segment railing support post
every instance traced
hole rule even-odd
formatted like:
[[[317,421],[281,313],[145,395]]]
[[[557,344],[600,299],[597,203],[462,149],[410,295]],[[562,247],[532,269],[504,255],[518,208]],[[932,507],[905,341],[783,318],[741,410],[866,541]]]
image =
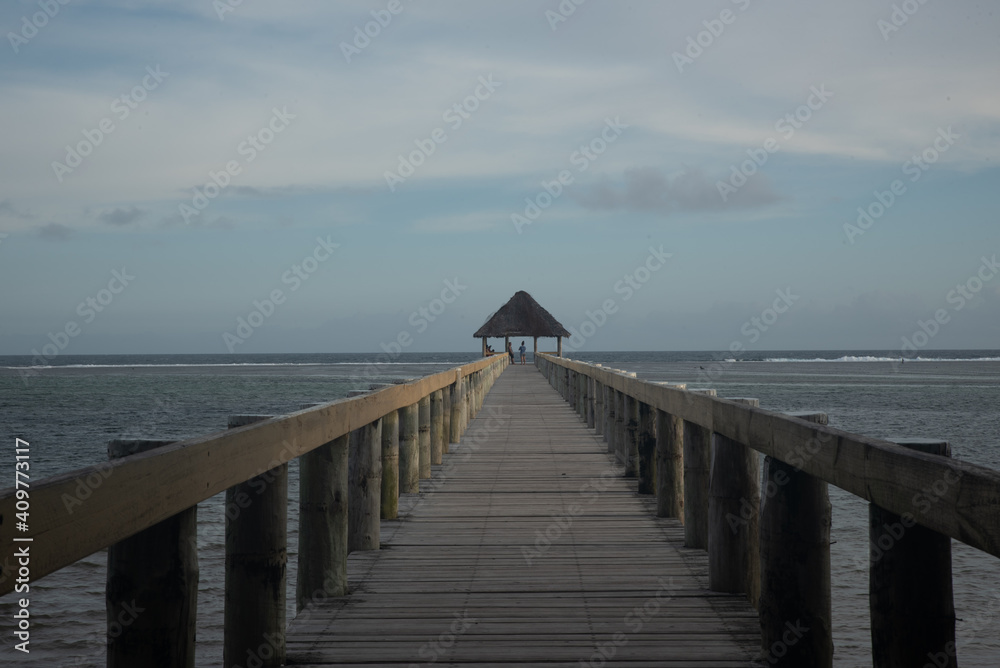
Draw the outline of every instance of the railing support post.
[[[656,410],[655,468],[656,474],[655,490],[657,502],[655,514],[659,517],[673,517],[684,521],[684,425],[681,419],[663,411]]]
[[[460,399],[462,379],[459,377],[456,382],[449,386],[450,404],[450,419],[449,438],[450,442],[456,444],[460,442],[462,431],[462,408]]]
[[[197,549],[197,505],[183,511],[109,547],[108,551],[106,597],[107,631],[107,666],[115,668],[131,668],[135,666],[163,666],[167,668],[194,668],[194,660],[199,572]],[[109,459],[116,459],[171,444],[166,440],[113,440],[108,445]]]
[[[442,461],[444,443],[443,420],[443,393],[440,389],[431,393],[430,398],[430,461],[432,465],[440,465]]]
[[[400,415],[399,456],[399,481],[401,493],[418,493],[420,476],[419,443],[419,405],[415,403],[398,410]]]
[[[897,666],[922,666],[929,663],[941,668],[953,668],[957,666],[952,576],[951,539],[916,523],[917,519],[913,514],[896,515],[874,504],[869,504],[870,562],[870,601],[873,668],[893,668]],[[927,453],[950,457],[950,446],[947,442],[921,439],[896,440],[900,446]],[[952,479],[944,478],[939,484],[945,488],[960,481],[957,476]],[[918,496],[914,502],[916,511],[927,497]]]
[[[638,450],[637,445],[638,419],[638,403],[632,396],[623,393],[623,427],[624,437],[623,441],[624,447],[623,452],[625,467],[625,477],[637,477]]]
[[[450,450],[449,445],[451,441],[451,419],[452,415],[451,406],[451,385],[442,389],[442,415],[443,419],[442,432],[442,454],[448,454]]]
[[[398,499],[400,490],[399,481],[399,423],[397,411],[393,411],[382,417],[381,440],[381,471],[382,475],[380,490],[381,494],[380,517],[384,519],[395,519],[398,515]]]
[[[381,460],[381,427],[382,423],[381,419],[352,431],[350,435],[349,466],[348,533],[348,547],[350,552],[380,549]]]
[[[227,668],[244,664],[249,656],[259,656],[262,668],[272,668],[284,665],[286,652],[285,639],[286,602],[288,466],[284,463],[226,491],[225,570],[223,666]],[[232,429],[268,419],[267,415],[235,415],[228,418],[228,428]],[[259,652],[260,646],[268,646],[269,652]]]
[[[429,395],[421,398],[418,403],[419,417],[418,437],[419,451],[419,475],[420,479],[429,479],[431,475],[432,454],[431,439],[431,401]]]
[[[712,434],[710,430],[694,422],[683,421],[683,448],[684,510],[685,547],[708,550],[708,508]],[[716,396],[716,389],[690,390],[691,392]]]
[[[760,622],[762,634],[762,655],[764,661],[780,659],[782,664],[820,668],[832,668],[833,662],[830,563],[831,508],[827,483],[773,457],[765,457],[765,485],[760,518],[760,559],[761,569]],[[787,632],[789,623],[809,630],[794,643],[787,643],[783,637]],[[824,425],[829,422],[825,413],[790,413],[794,417]]]
[[[348,550],[348,515],[347,508],[349,493],[348,470],[349,435],[344,435],[300,456],[298,567],[296,586],[296,610],[300,611],[314,602],[320,602],[328,597],[345,596],[348,592],[346,565]]]
[[[636,440],[638,489],[638,494],[656,494],[655,470],[654,465],[657,443],[655,416],[656,410],[642,402],[637,402],[637,413]]]
[[[752,606],[757,607],[759,595],[759,522],[760,470],[758,453],[747,446],[715,432],[713,436],[713,450],[710,477],[708,554],[709,558],[709,589],[716,592],[745,593]],[[754,407],[760,406],[758,399],[730,399]]]
[[[603,384],[595,380],[594,383],[594,395],[595,399],[594,410],[594,422],[593,426],[597,435],[604,435],[604,399],[605,389]]]

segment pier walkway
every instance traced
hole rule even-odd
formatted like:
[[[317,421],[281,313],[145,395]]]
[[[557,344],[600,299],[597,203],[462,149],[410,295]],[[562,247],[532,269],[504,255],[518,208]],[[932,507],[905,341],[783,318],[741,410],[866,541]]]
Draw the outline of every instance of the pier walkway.
[[[478,415],[429,480],[421,480],[421,494],[400,496],[400,520],[382,521],[382,550],[352,553],[348,559],[349,595],[302,611],[287,631],[288,665],[321,666],[401,665],[474,666],[542,665],[550,667],[606,666],[715,668],[749,666],[761,643],[757,613],[743,596],[708,592],[706,552],[684,548],[683,528],[678,520],[655,518],[653,497],[636,495],[636,480],[624,478],[622,468],[614,466],[604,441],[588,428],[534,366],[510,366],[498,377]]]

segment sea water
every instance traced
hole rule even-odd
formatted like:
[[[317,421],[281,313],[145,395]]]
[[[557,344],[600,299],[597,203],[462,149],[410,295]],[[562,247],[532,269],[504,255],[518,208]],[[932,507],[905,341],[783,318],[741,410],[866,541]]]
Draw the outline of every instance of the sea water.
[[[0,488],[13,484],[15,437],[31,443],[31,481],[106,461],[107,440],[118,438],[184,439],[224,429],[229,414],[285,414],[306,404],[334,400],[376,382],[391,382],[438,372],[478,358],[472,353],[383,355],[253,355],[65,356],[53,367],[27,369],[29,357],[0,357],[0,444]],[[949,440],[955,458],[1000,470],[1000,351],[925,352],[923,359],[901,361],[884,351],[780,351],[747,355],[737,361],[730,354],[698,352],[642,352],[592,353],[580,351],[571,357],[635,371],[640,379],[689,383],[688,387],[715,387],[721,396],[759,397],[763,408],[782,411],[809,410],[827,412],[832,426],[876,437],[925,437]],[[13,630],[14,594],[0,598],[0,656],[27,666],[104,666],[106,551],[101,551],[31,584],[31,654],[15,652]],[[837,667],[871,666],[867,590],[867,504],[831,485],[833,610]],[[963,666],[1000,666],[1000,560],[955,542],[953,555],[959,658]],[[198,666],[221,666],[224,546],[223,498],[221,494],[199,504]],[[289,503],[288,619],[293,615],[297,536],[297,504]],[[297,461],[289,464],[289,498],[298,498]]]

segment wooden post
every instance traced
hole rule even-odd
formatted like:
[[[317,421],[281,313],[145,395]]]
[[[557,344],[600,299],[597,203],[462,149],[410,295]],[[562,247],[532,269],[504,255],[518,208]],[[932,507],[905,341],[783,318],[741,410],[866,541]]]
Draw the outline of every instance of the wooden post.
[[[829,501],[827,483],[773,457],[765,457],[765,485],[760,518],[760,548],[761,588],[759,613],[762,635],[762,663],[779,659],[782,665],[833,668],[830,562],[831,505]],[[824,425],[829,422],[825,413],[789,413],[794,417]],[[795,643],[788,643],[785,637],[789,623],[808,629]]]
[[[460,442],[462,431],[462,418],[461,414],[462,410],[460,398],[462,381],[460,375],[454,384],[449,386],[449,393],[450,397],[449,404],[450,421],[449,428],[449,441],[456,444]]]
[[[536,336],[532,338],[534,338],[534,349],[533,347],[534,359],[537,360],[538,358],[538,337]]]
[[[381,502],[380,507],[380,519],[395,519],[398,515],[399,477],[399,423],[397,411],[393,411],[382,417],[381,438],[381,471],[382,475],[380,489]]]
[[[709,590],[730,593],[746,593],[749,601],[756,607],[759,594],[759,551],[758,547],[760,482],[760,466],[757,452],[745,445],[714,432],[710,475],[708,552],[709,560]],[[753,407],[760,406],[757,399],[730,399]]]
[[[444,439],[443,422],[443,393],[440,389],[431,393],[430,398],[430,411],[431,415],[430,432],[431,465],[440,465],[442,461]]]
[[[136,666],[161,666],[165,668],[193,668],[195,644],[199,572],[197,549],[197,505],[183,511],[109,547],[108,552],[106,594],[107,636],[107,666],[115,668],[130,668]],[[169,440],[112,440],[108,446],[108,459],[116,459],[171,444]]]
[[[287,463],[283,463],[226,491],[224,628],[223,665],[227,668],[244,664],[254,656],[263,668],[281,667],[285,662],[288,469]],[[235,415],[228,418],[228,428],[235,428],[272,418],[265,415]]]
[[[431,402],[429,394],[420,399],[418,403],[419,409],[418,438],[419,448],[419,473],[420,479],[429,479],[431,475]]]
[[[654,465],[654,457],[656,452],[657,438],[655,431],[656,427],[654,416],[657,411],[644,402],[638,402],[636,435],[638,490],[638,494],[656,494],[656,486],[655,479],[657,475]]]
[[[604,435],[604,402],[605,386],[594,379],[594,422],[593,426],[597,435]]]
[[[401,493],[419,493],[420,470],[418,433],[419,427],[419,404],[414,403],[399,410],[399,484]]]
[[[711,430],[693,422],[683,421],[683,470],[685,500],[684,509],[685,547],[708,550],[708,526],[709,486],[711,455]],[[716,396],[716,389],[690,390],[692,392]]]
[[[656,482],[655,491],[657,500],[656,511],[657,517],[673,517],[684,521],[684,428],[683,419],[656,409],[656,426],[655,455]]]
[[[381,419],[351,431],[349,457],[348,541],[348,552],[372,550],[378,550],[380,545],[381,463]]]
[[[298,566],[296,586],[296,610],[300,611],[309,605],[321,602],[328,597],[345,596],[348,592],[346,565],[348,550],[348,514],[347,509],[349,493],[348,470],[349,435],[344,435],[300,456]]]
[[[637,477],[638,459],[638,401],[630,395],[623,394],[625,441],[625,477]]]
[[[451,392],[449,387],[442,388],[442,454],[448,454],[450,450],[449,445],[451,441]]]
[[[937,480],[926,494],[913,497],[914,513],[899,516],[873,504],[869,504],[870,566],[870,598],[873,668],[932,665],[939,668],[953,668],[957,666],[952,576],[951,538],[917,524],[921,507],[930,503],[960,478]],[[952,456],[948,442],[926,439],[906,439],[895,442],[906,448],[946,457]]]
[[[617,434],[617,392],[610,386],[605,386],[605,404],[606,408],[605,419],[605,431],[604,435],[607,442],[607,452],[615,455],[616,461],[620,464],[620,459],[618,453],[616,438]]]
[[[562,337],[560,336],[561,337],[557,337],[557,356],[561,358],[562,356]]]

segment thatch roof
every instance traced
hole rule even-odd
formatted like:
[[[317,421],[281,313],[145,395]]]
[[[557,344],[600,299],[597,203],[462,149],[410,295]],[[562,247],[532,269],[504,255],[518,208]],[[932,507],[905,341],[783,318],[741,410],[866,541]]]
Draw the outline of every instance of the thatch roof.
[[[474,333],[474,338],[516,336],[547,337],[570,337],[571,335],[548,311],[543,308],[525,291],[518,291],[506,304],[493,314],[481,328]]]

